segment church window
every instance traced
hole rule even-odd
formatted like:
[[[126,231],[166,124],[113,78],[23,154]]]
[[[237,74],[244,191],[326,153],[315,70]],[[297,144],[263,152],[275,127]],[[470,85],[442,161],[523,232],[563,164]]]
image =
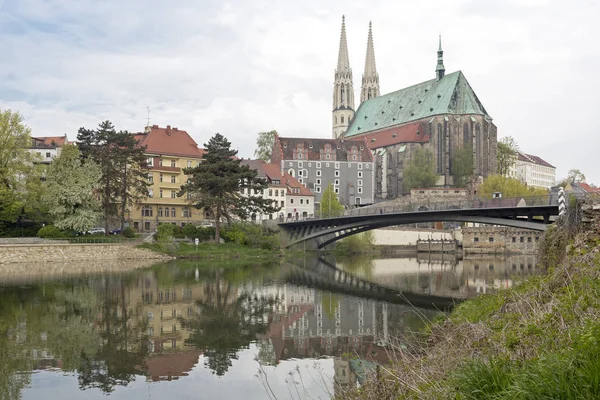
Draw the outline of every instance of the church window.
[[[438,173],[443,173],[443,142],[442,125],[438,123],[437,128],[437,165]]]
[[[479,150],[480,148],[481,132],[481,128],[479,124],[478,123],[475,127],[475,136],[474,141],[475,141],[474,145],[475,149],[475,158],[474,162],[476,170],[478,171],[479,169],[479,164],[480,154]]]
[[[466,148],[469,144],[469,128],[468,124],[465,123],[463,127],[463,144]]]
[[[368,88],[368,92],[367,99],[371,99],[372,97],[372,95],[371,88]]]
[[[295,171],[293,169],[289,169],[288,172],[288,174],[292,176],[293,177],[295,177]]]
[[[343,125],[344,121],[344,117],[342,114],[341,118],[341,122]]]

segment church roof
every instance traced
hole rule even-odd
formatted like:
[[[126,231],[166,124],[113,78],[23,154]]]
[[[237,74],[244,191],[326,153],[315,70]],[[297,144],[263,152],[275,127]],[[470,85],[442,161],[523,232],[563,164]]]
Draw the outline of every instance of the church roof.
[[[441,114],[473,114],[488,115],[486,111],[461,71],[446,75],[439,80],[433,79],[384,95],[365,101],[361,104],[344,136],[349,137],[398,125]]]

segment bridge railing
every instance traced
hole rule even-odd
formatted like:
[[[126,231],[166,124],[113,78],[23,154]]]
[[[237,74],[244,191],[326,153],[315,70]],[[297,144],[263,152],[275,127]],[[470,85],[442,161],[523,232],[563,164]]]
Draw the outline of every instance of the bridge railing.
[[[475,199],[449,200],[440,202],[420,201],[412,201],[402,204],[390,206],[379,206],[375,205],[359,208],[349,209],[336,212],[322,213],[322,218],[317,215],[315,219],[320,219],[334,218],[348,216],[359,216],[393,214],[405,212],[440,211],[468,209],[489,208],[512,208],[533,206],[556,205],[558,201],[555,195],[549,193],[548,195],[508,198],[484,199]]]

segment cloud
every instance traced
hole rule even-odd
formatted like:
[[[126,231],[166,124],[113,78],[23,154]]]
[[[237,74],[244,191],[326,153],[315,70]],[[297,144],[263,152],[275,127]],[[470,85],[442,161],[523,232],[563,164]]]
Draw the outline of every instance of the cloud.
[[[600,139],[593,122],[600,84],[596,76],[600,61],[596,38],[600,36],[597,20],[600,8],[596,0],[575,2],[566,9],[559,0],[537,0],[484,3],[472,0],[404,2],[389,0],[373,3],[267,1],[182,0],[176,3],[135,0],[128,1],[0,0],[0,41],[4,57],[0,58],[0,108],[10,107],[21,111],[36,135],[68,134],[73,139],[80,126],[94,126],[103,119],[111,119],[119,129],[142,131],[147,119],[147,105],[151,109],[151,123],[177,126],[188,131],[201,144],[217,131],[226,135],[245,157],[252,156],[257,132],[277,128],[283,135],[329,137],[331,130],[331,93],[338,48],[341,13],[346,14],[350,56],[354,75],[355,89],[358,93],[364,61],[368,22],[373,21],[376,56],[383,94],[433,77],[438,33],[442,31],[447,71],[462,70],[497,124],[500,136],[514,135],[523,150],[540,156],[558,167],[558,175],[566,175],[568,168],[581,168],[593,182],[600,183],[600,174],[594,162]]]

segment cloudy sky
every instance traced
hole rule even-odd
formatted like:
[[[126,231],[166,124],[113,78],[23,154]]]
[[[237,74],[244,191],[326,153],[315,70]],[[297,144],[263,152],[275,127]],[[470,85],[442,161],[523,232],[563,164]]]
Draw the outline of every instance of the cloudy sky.
[[[564,176],[570,168],[580,168],[591,182],[600,183],[600,130],[595,121],[600,103],[600,0],[522,0],[318,1],[257,0],[245,1],[181,0],[174,2],[151,0],[0,0],[0,108],[19,110],[36,136],[67,134],[73,140],[79,127],[95,127],[100,120],[111,119],[118,129],[141,131],[146,124],[149,106],[151,124],[176,126],[189,132],[202,146],[215,131],[226,135],[245,158],[252,155],[257,131],[276,129],[284,136],[330,137],[333,74],[336,63],[342,13],[346,15],[350,56],[357,93],[364,64],[369,19],[373,22],[376,59],[383,94],[435,77],[437,34],[442,33],[446,71],[462,70],[498,127],[499,136],[515,136],[523,151],[540,156],[558,168],[557,176]]]

